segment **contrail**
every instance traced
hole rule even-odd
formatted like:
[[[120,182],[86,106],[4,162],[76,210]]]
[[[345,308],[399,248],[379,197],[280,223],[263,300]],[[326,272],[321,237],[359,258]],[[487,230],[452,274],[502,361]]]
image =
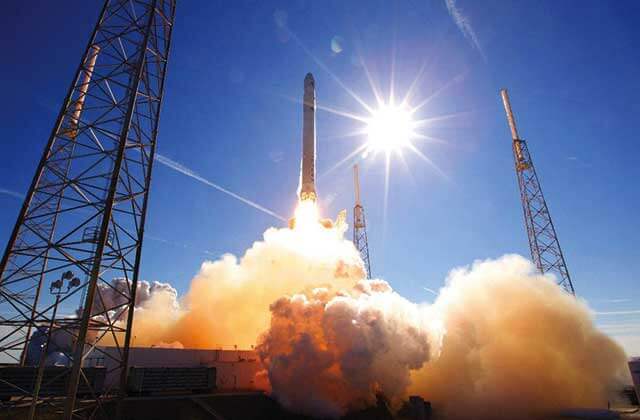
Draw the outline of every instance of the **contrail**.
[[[220,255],[212,252],[208,250],[198,249],[184,243],[180,243],[178,242],[172,241],[146,233],[145,235],[145,239],[149,239],[158,242],[177,247],[196,251],[210,256],[217,257]]]
[[[179,163],[157,153],[156,152],[155,159],[156,161],[174,170],[197,180],[222,192],[250,206],[278,219],[286,222],[287,220],[273,211],[262,206],[250,200],[228,190],[202,177],[190,169]],[[24,199],[24,194],[4,188],[0,188],[0,195],[5,195],[19,199]]]
[[[598,302],[613,303],[622,303],[629,302],[632,300],[628,298],[611,298],[609,299],[599,299],[593,300]]]
[[[430,288],[426,287],[423,286],[423,289],[428,292],[436,296],[440,295],[434,290]]]
[[[22,199],[24,198],[24,195],[18,192],[2,188],[0,188],[0,194],[4,194],[15,198]]]
[[[640,330],[640,323],[634,322],[636,323],[625,323],[603,324],[599,324],[598,327],[603,330],[605,330],[610,333],[615,333],[634,332]]]
[[[273,211],[264,207],[225,188],[204,178],[192,170],[177,162],[160,154],[156,153],[155,156],[156,161],[174,170],[199,181],[244,203],[254,208],[280,220],[286,222],[286,219]]]
[[[449,14],[458,28],[465,37],[469,40],[473,47],[475,47],[482,57],[485,62],[488,60],[479,42],[476,34],[471,25],[469,18],[463,14],[460,8],[456,4],[456,0],[444,0]]]
[[[624,310],[622,311],[594,311],[595,316],[596,315],[604,316],[613,315],[631,315],[640,314],[640,310]]]

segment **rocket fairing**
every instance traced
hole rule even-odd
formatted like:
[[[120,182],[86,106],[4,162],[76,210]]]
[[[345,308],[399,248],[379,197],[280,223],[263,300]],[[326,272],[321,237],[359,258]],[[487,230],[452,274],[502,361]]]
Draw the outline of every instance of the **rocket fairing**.
[[[315,167],[316,161],[316,140],[315,117],[316,106],[315,85],[315,81],[312,74],[308,73],[304,80],[303,113],[302,152],[301,173],[300,177],[299,198],[301,201],[308,200],[316,201],[317,195],[315,185],[316,171]]]

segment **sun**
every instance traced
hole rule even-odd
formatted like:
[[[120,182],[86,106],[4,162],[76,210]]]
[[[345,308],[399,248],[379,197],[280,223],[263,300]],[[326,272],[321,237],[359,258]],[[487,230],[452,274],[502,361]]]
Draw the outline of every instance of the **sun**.
[[[368,151],[390,153],[393,151],[409,146],[414,135],[414,124],[410,110],[403,106],[382,104],[378,109],[373,112],[371,116],[367,121],[366,131],[367,135],[367,141],[366,146]]]
[[[445,181],[448,177],[429,156],[425,149],[433,144],[448,144],[446,140],[436,137],[433,132],[439,122],[468,114],[464,112],[441,114],[433,114],[434,110],[432,101],[445,90],[464,79],[459,74],[439,87],[429,89],[431,94],[423,96],[418,93],[422,88],[421,80],[424,73],[425,63],[421,68],[415,78],[410,83],[404,95],[398,95],[394,80],[394,63],[392,59],[392,75],[387,96],[383,95],[361,56],[361,64],[376,101],[367,103],[324,65],[322,66],[336,82],[363,108],[364,112],[339,109],[322,103],[317,103],[317,108],[353,121],[357,123],[353,131],[349,131],[338,137],[357,139],[358,145],[321,175],[324,176],[352,161],[367,161],[373,162],[382,157],[384,164],[383,220],[386,220],[392,162],[396,158],[408,170],[406,152],[421,159]]]
[[[430,157],[427,148],[434,144],[448,145],[448,141],[434,135],[436,124],[442,121],[467,115],[469,111],[438,114],[431,101],[446,90],[464,80],[464,73],[454,75],[451,79],[438,86],[433,84],[429,87],[424,83],[427,61],[425,60],[412,81],[407,80],[405,95],[397,95],[396,79],[396,47],[392,51],[388,96],[384,95],[379,83],[373,76],[362,55],[356,54],[354,63],[360,67],[376,101],[366,101],[349,86],[307,47],[293,32],[289,31],[291,37],[315,63],[329,75],[345,93],[361,106],[364,111],[337,108],[321,101],[316,102],[316,108],[353,121],[358,125],[334,138],[356,138],[357,146],[319,175],[323,177],[351,162],[368,160],[372,163],[382,156],[385,165],[384,186],[383,217],[386,221],[391,163],[396,158],[408,170],[408,164],[405,158],[405,151],[410,156],[416,156],[429,166],[441,178],[448,181],[448,177]],[[300,209],[301,213],[309,209]],[[289,98],[296,103],[296,98]]]
[[[383,96],[362,58],[361,63],[375,99],[374,103],[368,103],[346,85],[324,65],[323,67],[342,88],[364,109],[364,113],[340,109],[317,102],[317,108],[359,123],[356,128],[336,137],[356,138],[360,144],[328,169],[320,176],[324,176],[354,160],[365,160],[369,159],[373,162],[378,156],[382,156],[385,162],[385,195],[387,190],[392,158],[397,157],[404,166],[408,168],[405,151],[419,158],[434,170],[442,179],[448,179],[447,175],[439,168],[423,150],[431,144],[448,144],[446,140],[434,136],[432,131],[439,122],[466,115],[466,112],[435,115],[428,117],[420,114],[433,113],[432,107],[428,106],[441,92],[463,79],[459,74],[439,88],[431,89],[430,94],[421,98],[417,93],[421,85],[420,81],[424,71],[424,65],[410,84],[404,95],[397,96],[393,78],[390,83],[388,97]]]

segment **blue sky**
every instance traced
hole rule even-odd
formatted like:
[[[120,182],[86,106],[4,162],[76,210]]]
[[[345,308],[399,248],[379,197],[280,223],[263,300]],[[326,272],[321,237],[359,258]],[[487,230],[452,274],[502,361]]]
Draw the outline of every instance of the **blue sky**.
[[[361,57],[382,91],[388,95],[393,68],[395,92],[404,93],[425,63],[425,70],[415,93],[415,103],[446,87],[418,113],[421,118],[455,115],[421,130],[424,134],[443,139],[443,143],[416,141],[416,146],[442,170],[444,177],[411,152],[392,160],[386,218],[384,207],[384,161],[368,159],[361,162],[362,192],[368,222],[373,274],[389,280],[395,289],[416,302],[434,298],[422,288],[438,289],[451,268],[513,252],[529,256],[511,154],[510,137],[499,96],[501,86],[509,89],[521,136],[528,141],[578,294],[591,303],[603,328],[621,340],[630,352],[640,353],[640,307],[636,282],[640,274],[640,200],[637,138],[640,93],[637,20],[640,2],[526,2],[402,1],[257,2],[181,1],[178,7],[157,151],[209,180],[288,217],[295,206],[300,150],[302,81],[307,71],[315,73],[318,104],[360,114],[365,110],[342,87],[346,86],[371,105],[375,100],[361,64]],[[99,1],[37,2],[37,6],[9,0],[0,19],[0,47],[3,52],[0,80],[3,102],[0,124],[3,152],[0,157],[0,238],[7,239],[51,128],[99,10]],[[171,282],[183,293],[201,263],[226,252],[240,254],[269,227],[282,222],[165,166],[155,166],[142,266],[142,279]],[[343,136],[362,126],[349,119],[321,110],[317,116],[319,192],[324,215],[331,216],[353,205],[351,166],[325,173],[366,139]],[[341,52],[333,52],[331,40],[338,36]]]

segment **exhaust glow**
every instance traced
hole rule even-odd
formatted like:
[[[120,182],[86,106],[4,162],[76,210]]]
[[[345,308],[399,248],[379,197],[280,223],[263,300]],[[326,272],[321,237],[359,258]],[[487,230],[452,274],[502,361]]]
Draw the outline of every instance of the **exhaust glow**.
[[[319,214],[316,202],[313,200],[307,199],[309,200],[300,200],[295,211],[295,222],[294,229],[300,231],[308,231],[320,229]]]
[[[333,250],[327,248],[328,244],[333,243],[336,239],[341,240],[347,228],[345,221],[344,211],[340,214],[335,222],[330,219],[321,218],[319,212],[316,201],[308,199],[306,200],[300,200],[294,214],[294,218],[291,226],[293,235],[298,237],[298,251],[304,255],[311,258],[324,258],[332,254]]]

